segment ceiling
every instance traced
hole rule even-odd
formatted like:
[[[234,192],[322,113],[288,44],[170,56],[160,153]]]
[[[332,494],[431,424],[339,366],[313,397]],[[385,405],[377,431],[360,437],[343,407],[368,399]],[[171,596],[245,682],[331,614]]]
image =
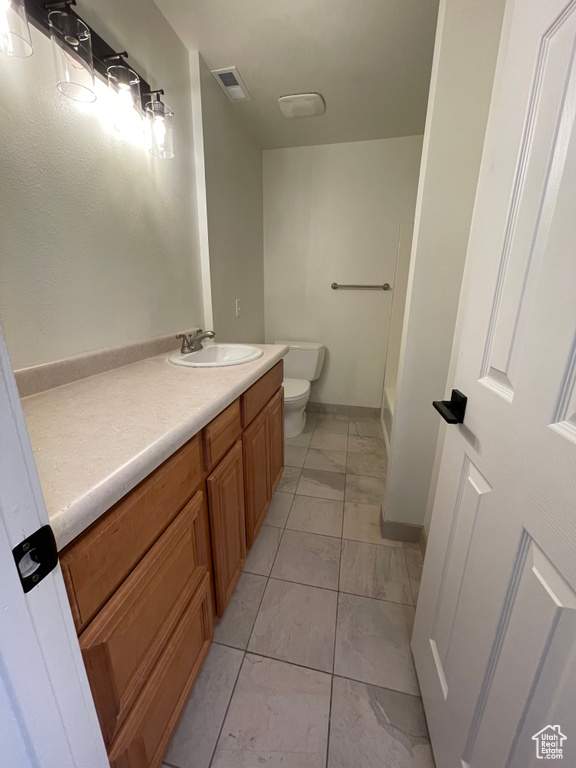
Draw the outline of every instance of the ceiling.
[[[237,103],[232,106],[265,148],[291,147],[423,134],[436,24],[438,0],[154,0],[189,49],[198,49],[211,70],[236,65],[252,97],[252,101]],[[327,107],[325,116],[291,120],[282,116],[276,103],[280,96],[300,92],[319,92],[324,96]]]

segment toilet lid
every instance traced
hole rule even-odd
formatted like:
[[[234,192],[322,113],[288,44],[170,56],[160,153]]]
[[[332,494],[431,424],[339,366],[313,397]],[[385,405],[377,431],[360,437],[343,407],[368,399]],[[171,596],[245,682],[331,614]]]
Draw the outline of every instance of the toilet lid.
[[[285,378],[283,383],[285,400],[291,400],[299,398],[309,393],[310,387],[310,381],[305,380]]]

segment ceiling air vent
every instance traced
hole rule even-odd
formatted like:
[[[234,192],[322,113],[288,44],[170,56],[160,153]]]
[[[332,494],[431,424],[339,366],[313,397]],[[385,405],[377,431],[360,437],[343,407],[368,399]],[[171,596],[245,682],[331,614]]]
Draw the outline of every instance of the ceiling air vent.
[[[251,97],[236,67],[228,67],[223,69],[211,70],[211,71],[216,80],[230,101],[234,102],[251,100]]]

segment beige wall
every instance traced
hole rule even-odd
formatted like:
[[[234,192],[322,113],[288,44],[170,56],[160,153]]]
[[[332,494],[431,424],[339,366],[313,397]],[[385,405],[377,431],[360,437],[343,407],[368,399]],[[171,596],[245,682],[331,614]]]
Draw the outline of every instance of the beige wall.
[[[380,408],[392,292],[331,290],[331,283],[375,284],[393,281],[400,223],[413,220],[422,137],[413,137],[264,151],[264,239],[265,263],[266,340],[303,340],[325,342],[327,351],[323,373],[312,389],[311,401]]]
[[[424,521],[433,469],[436,446],[441,419],[430,403],[435,399],[442,399],[445,393],[462,278],[503,16],[504,0],[441,0],[415,222],[387,480],[385,514],[388,520],[420,524]]]
[[[228,101],[200,56],[201,115],[203,134],[207,220],[207,244],[209,255],[213,324],[218,340],[232,342],[264,342],[263,214],[262,169],[262,147],[246,130],[238,117],[237,106]],[[235,300],[240,299],[241,313],[236,317]]]
[[[164,87],[168,104],[175,112],[175,160],[162,161],[152,158],[147,151],[114,139],[104,126],[103,99],[83,111],[56,92],[49,39],[33,28],[34,56],[21,60],[2,57],[0,64],[0,165],[0,317],[15,368],[66,357],[77,352],[113,346],[201,324],[202,305],[193,178],[194,169],[190,81],[188,52],[151,0],[99,0],[98,4],[79,0],[78,12],[112,45],[129,51],[132,64],[156,87]]]

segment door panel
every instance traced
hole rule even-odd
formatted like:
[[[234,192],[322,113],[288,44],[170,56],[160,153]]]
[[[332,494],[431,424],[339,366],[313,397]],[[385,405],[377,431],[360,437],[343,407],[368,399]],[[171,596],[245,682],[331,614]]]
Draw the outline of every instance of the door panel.
[[[575,660],[576,656],[576,418],[576,259],[573,252],[576,239],[576,2],[563,0],[535,3],[527,0],[508,2],[467,257],[466,288],[454,385],[469,397],[464,425],[447,429],[413,640],[413,648],[437,764],[443,768],[518,768],[540,764],[532,736],[549,725],[559,725],[568,737],[576,732]],[[564,764],[576,765],[576,737],[564,742]]]
[[[271,400],[268,406],[268,442],[269,440],[268,450],[270,462],[270,494],[273,494],[281,478],[284,467],[284,390],[282,386]]]
[[[267,406],[245,431],[242,438],[245,479],[246,523],[247,546],[251,547],[268,508],[271,499],[270,486],[268,446],[268,426],[269,414]]]

